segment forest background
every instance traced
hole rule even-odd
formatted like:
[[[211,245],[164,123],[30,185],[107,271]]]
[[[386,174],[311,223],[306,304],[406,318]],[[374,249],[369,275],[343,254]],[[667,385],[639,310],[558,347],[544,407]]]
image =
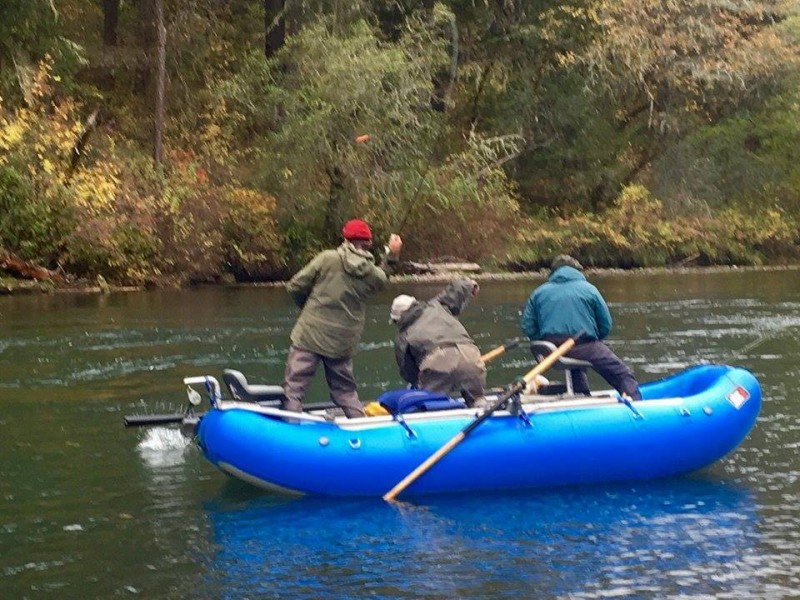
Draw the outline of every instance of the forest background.
[[[455,257],[495,269],[516,270],[544,267],[556,253],[571,253],[589,266],[756,265],[795,262],[800,254],[800,11],[797,1],[691,0],[348,0],[4,0],[0,5],[0,263],[38,265],[66,281],[106,279],[117,284],[162,285],[224,280],[263,281],[286,279],[318,250],[337,244],[342,223],[352,217],[366,218],[379,240],[396,231],[404,237],[404,259]]]

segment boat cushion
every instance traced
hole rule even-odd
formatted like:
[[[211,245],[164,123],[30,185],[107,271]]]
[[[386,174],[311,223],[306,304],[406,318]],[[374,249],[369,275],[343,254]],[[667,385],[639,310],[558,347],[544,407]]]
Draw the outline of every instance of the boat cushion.
[[[445,394],[437,393],[422,389],[400,389],[387,391],[378,396],[376,401],[392,414],[401,414],[425,411],[435,411],[465,408],[465,403],[461,400],[454,399]]]
[[[278,402],[282,400],[284,396],[283,388],[277,385],[249,384],[243,374],[239,371],[231,369],[225,369],[223,373],[223,380],[227,386],[233,398],[237,400],[256,402]]]

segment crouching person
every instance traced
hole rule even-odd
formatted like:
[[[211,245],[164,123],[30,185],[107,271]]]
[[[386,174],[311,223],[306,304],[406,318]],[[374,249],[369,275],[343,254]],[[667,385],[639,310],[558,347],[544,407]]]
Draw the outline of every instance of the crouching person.
[[[439,393],[450,394],[454,391],[459,392],[470,407],[482,408],[486,406],[484,391],[486,380],[486,371],[479,349],[457,317],[465,308],[471,298],[477,295],[480,286],[470,278],[459,278],[448,284],[440,294],[427,301],[417,301],[413,296],[401,295],[394,299],[391,309],[391,321],[398,326],[395,341],[395,355],[402,379],[417,387]]]

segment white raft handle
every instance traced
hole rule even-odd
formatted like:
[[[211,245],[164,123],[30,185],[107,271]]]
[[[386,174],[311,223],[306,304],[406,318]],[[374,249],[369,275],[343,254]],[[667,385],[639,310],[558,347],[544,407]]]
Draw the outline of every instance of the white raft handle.
[[[221,393],[221,389],[218,380],[212,376],[196,376],[192,377],[187,377],[183,379],[183,383],[188,386],[195,384],[204,384],[206,388],[209,397],[209,401],[212,407],[216,407],[218,402],[222,400]]]

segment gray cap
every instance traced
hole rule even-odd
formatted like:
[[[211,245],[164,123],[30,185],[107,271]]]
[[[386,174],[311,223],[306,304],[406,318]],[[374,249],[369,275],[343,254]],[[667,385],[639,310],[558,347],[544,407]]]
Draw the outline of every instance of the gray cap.
[[[557,269],[562,266],[569,266],[574,268],[580,271],[583,271],[583,267],[578,260],[568,255],[558,255],[553,261],[551,265],[551,271],[555,271]]]
[[[402,316],[411,306],[416,301],[415,297],[408,295],[399,295],[393,300],[390,311],[390,316],[391,322],[397,322]]]

